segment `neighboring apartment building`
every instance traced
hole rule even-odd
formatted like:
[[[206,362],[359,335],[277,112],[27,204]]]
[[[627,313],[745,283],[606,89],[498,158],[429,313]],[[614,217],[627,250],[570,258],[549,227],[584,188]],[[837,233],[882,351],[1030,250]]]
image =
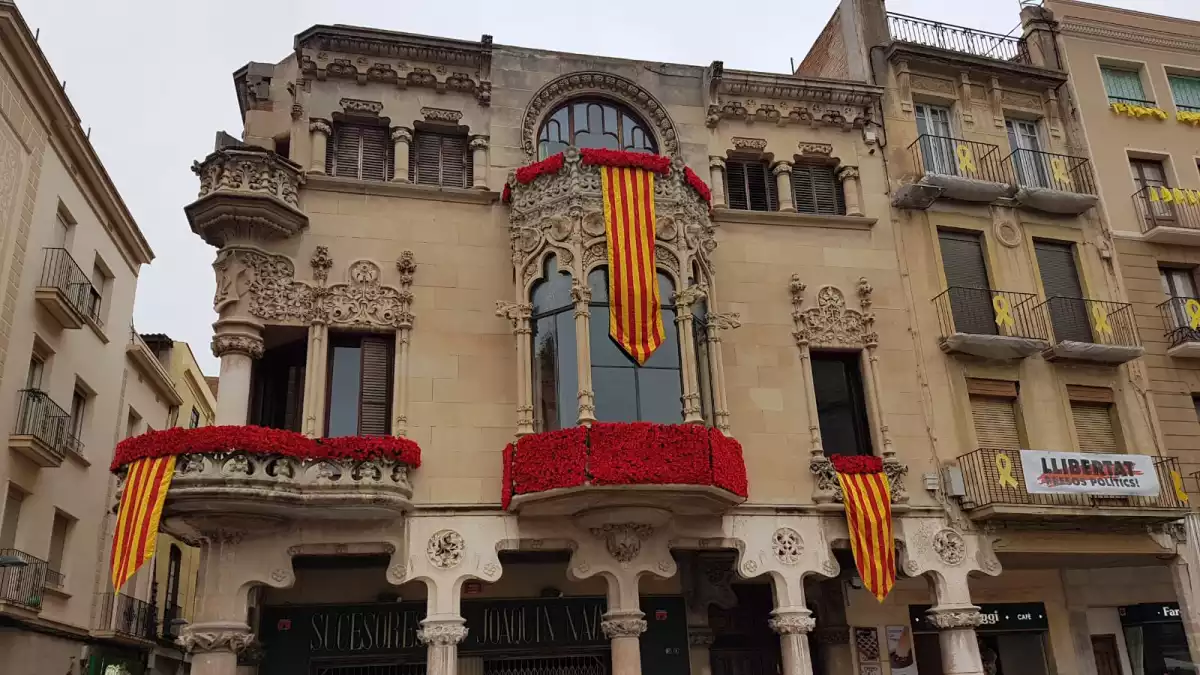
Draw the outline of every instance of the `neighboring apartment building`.
[[[123,407],[128,388],[125,360],[138,270],[152,259],[151,251],[100,162],[59,82],[13,3],[0,1],[0,312],[0,426],[8,435],[8,450],[0,455],[0,487],[5,493],[0,525],[0,671],[16,674],[73,672],[96,653],[120,648],[125,639],[92,622],[104,604],[108,576],[105,523],[116,485],[109,472],[114,445],[124,434]]]
[[[797,71],[803,75],[860,79],[882,85],[890,192],[905,295],[914,308],[912,346],[922,382],[922,406],[942,471],[939,497],[963,531],[986,533],[1000,562],[999,576],[970,581],[971,608],[950,622],[932,614],[923,628],[949,630],[972,628],[971,655],[958,663],[947,662],[933,635],[916,635],[918,672],[999,672],[1163,673],[1197,660],[1196,601],[1197,556],[1186,544],[1181,519],[1189,513],[1182,477],[1195,463],[1196,416],[1188,388],[1174,396],[1157,392],[1165,380],[1184,380],[1168,371],[1156,306],[1164,300],[1153,258],[1181,265],[1190,261],[1184,247],[1155,248],[1136,233],[1151,226],[1144,216],[1183,213],[1143,199],[1140,207],[1116,193],[1168,181],[1160,162],[1192,129],[1172,122],[1136,121],[1109,112],[1100,73],[1124,102],[1145,104],[1152,83],[1163,92],[1185,59],[1151,51],[1172,44],[1164,23],[1130,31],[1126,13],[1088,8],[1083,15],[1106,12],[1108,26],[1087,28],[1039,7],[1023,7],[1020,36],[1004,36],[887,12],[881,0],[845,0]],[[1049,459],[1085,464],[1087,456],[1062,453],[1130,454],[1151,485],[1139,496],[1106,494],[1108,487],[1043,489]],[[1153,386],[1168,440],[1164,447],[1148,391]],[[1115,229],[1127,229],[1138,242],[1119,237],[1115,250],[1104,215]],[[1191,278],[1171,271],[1160,283],[1180,283]],[[1106,52],[1097,35],[1125,43]],[[1195,176],[1195,158],[1188,155],[1185,175]],[[1075,13],[1076,3],[1047,3]]]

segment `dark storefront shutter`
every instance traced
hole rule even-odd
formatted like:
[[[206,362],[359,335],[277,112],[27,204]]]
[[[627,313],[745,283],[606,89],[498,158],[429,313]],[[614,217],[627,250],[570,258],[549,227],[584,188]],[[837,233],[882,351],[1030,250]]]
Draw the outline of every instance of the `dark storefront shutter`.
[[[956,330],[961,333],[990,335],[997,332],[987,271],[980,233],[948,230],[939,230],[938,234],[943,264]]]
[[[1044,292],[1047,299],[1063,298],[1051,301],[1049,305],[1052,324],[1058,341],[1066,340],[1084,342],[1092,342],[1091,330],[1086,306],[1082,299],[1083,294],[1074,256],[1074,244],[1067,242],[1035,241],[1034,245]]]
[[[362,339],[362,368],[361,391],[359,406],[359,422],[360,434],[366,436],[377,436],[388,435],[390,428],[389,424],[391,365],[391,346],[387,340],[382,338],[368,337]]]

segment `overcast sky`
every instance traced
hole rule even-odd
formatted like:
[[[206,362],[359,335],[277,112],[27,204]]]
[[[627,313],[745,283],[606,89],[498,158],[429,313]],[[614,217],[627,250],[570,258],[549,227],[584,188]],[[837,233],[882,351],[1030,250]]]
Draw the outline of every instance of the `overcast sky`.
[[[399,0],[206,0],[200,3],[165,0],[16,0],[30,27],[41,32],[39,41],[91,135],[91,139],[158,258],[141,273],[134,314],[140,332],[162,332],[189,342],[206,373],[216,375],[219,366],[207,348],[211,337],[214,250],[191,233],[181,208],[196,197],[198,182],[188,167],[211,151],[217,129],[239,136],[242,128],[230,73],[249,61],[278,62],[291,52],[294,34],[312,25],[340,23],[474,40],[486,32],[501,44],[699,65],[722,59],[728,68],[787,73],[790,57],[799,61],[835,7],[838,0],[796,0],[753,4],[707,0],[615,0],[587,3],[541,0]],[[889,0],[889,10],[1005,34],[1018,24],[1018,0]],[[1106,0],[1104,4],[1200,20],[1200,4],[1193,0]]]

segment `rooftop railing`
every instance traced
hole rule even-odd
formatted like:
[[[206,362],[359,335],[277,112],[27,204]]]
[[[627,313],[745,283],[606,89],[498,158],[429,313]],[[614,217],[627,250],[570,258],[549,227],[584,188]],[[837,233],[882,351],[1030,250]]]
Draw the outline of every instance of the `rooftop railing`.
[[[1027,65],[1033,65],[1026,42],[1022,38],[998,34],[890,12],[887,16],[890,34],[893,40],[916,44],[998,60]]]

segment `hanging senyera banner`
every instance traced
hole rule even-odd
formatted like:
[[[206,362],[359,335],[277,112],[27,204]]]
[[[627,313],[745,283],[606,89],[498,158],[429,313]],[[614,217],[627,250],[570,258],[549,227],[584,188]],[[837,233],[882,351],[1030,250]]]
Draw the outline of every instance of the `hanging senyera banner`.
[[[624,351],[641,366],[665,340],[656,267],[655,240],[654,173],[643,168],[600,166],[609,263],[610,335]]]

